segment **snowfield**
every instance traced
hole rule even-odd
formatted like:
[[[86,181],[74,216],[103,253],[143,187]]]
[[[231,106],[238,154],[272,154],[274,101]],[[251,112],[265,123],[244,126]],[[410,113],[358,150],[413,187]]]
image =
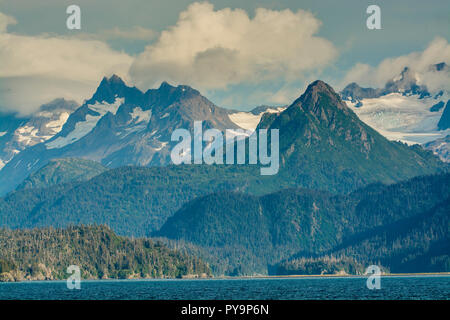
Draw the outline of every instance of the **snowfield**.
[[[421,144],[444,137],[450,133],[450,130],[438,131],[437,126],[443,110],[436,112],[431,112],[430,108],[442,99],[425,98],[421,99],[416,95],[405,96],[399,93],[392,93],[381,97],[370,99],[362,99],[362,107],[355,107],[356,104],[349,101],[345,101],[350,108],[357,114],[360,119],[386,137],[391,140],[399,140],[409,144]]]
[[[264,113],[277,113],[282,111],[286,109],[282,107],[278,107],[280,108],[271,108],[257,115],[255,115],[249,112],[237,112],[229,115],[230,118],[232,122],[233,122],[240,127],[244,129],[254,131],[259,123],[261,118],[262,117]]]
[[[86,135],[95,128],[98,122],[103,116],[109,112],[116,114],[118,109],[124,102],[124,98],[118,98],[112,104],[104,103],[97,103],[93,105],[88,105],[89,109],[100,114],[97,116],[87,114],[84,121],[77,122],[73,131],[70,132],[67,136],[63,137],[61,136],[52,141],[45,144],[47,149],[61,148],[74,142],[77,141]]]

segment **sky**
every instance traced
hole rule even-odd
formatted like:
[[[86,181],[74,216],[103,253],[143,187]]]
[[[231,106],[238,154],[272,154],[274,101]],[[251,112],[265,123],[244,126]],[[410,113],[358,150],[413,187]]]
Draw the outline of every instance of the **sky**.
[[[421,81],[435,89],[450,87],[450,79],[433,77],[426,73],[430,64],[441,62],[450,63],[450,0],[419,1],[413,0],[379,1],[351,0],[278,0],[212,0],[207,2],[183,0],[130,0],[126,1],[106,0],[0,0],[0,110],[11,110],[26,114],[34,111],[42,104],[59,97],[73,99],[81,103],[92,95],[103,76],[118,74],[130,85],[134,85],[143,90],[158,87],[163,80],[175,85],[184,84],[194,87],[219,106],[247,110],[259,105],[286,105],[299,96],[310,82],[321,79],[331,84],[337,91],[353,80],[364,86],[380,87],[407,65],[421,74]],[[81,30],[69,30],[66,26],[66,8],[74,3],[81,8]],[[365,10],[374,3],[381,8],[381,30],[369,30],[365,24],[369,14]]]

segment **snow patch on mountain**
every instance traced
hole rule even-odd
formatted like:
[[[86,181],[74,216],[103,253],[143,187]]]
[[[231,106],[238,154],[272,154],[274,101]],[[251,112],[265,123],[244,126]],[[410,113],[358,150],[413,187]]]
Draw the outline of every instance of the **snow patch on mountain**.
[[[49,121],[46,125],[47,128],[53,131],[53,135],[54,135],[60,132],[63,126],[66,122],[69,117],[70,113],[66,112],[64,112],[60,114],[59,119],[53,121]]]
[[[446,136],[448,132],[438,130],[437,125],[441,116],[441,112],[431,112],[429,107],[439,101],[433,98],[425,98],[419,99],[418,95],[404,95],[400,93],[391,93],[380,97],[363,99],[359,102],[363,105],[359,107],[356,102],[346,101],[347,105],[357,114],[360,119],[378,131],[390,140],[399,140],[411,144],[422,144]]]
[[[141,109],[143,108],[137,107],[135,108],[134,108],[131,114],[132,120],[134,120],[136,124],[139,123],[144,123],[142,122],[148,123],[150,120],[152,115],[152,111],[151,110],[147,110],[145,111]]]
[[[277,107],[279,108],[269,108],[258,114],[254,114],[250,112],[236,112],[229,115],[231,121],[240,127],[244,129],[254,131],[259,123],[264,113],[277,113],[281,112],[286,108],[282,107]]]
[[[46,143],[47,149],[61,148],[74,142],[77,141],[86,135],[94,129],[98,122],[103,116],[109,112],[115,115],[120,106],[124,103],[124,98],[117,98],[114,102],[110,104],[105,102],[101,103],[96,103],[88,106],[88,108],[95,112],[99,114],[94,116],[87,114],[84,121],[77,122],[73,131],[72,131],[65,137],[61,136],[52,141]]]
[[[232,122],[233,122],[240,127],[245,129],[254,131],[259,123],[262,116],[262,113],[258,115],[254,115],[250,113],[244,112],[238,112],[236,113],[230,114],[229,116]]]

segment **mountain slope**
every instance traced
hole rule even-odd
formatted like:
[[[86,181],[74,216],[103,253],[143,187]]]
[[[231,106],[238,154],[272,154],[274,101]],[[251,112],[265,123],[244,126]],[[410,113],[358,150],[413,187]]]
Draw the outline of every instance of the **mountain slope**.
[[[53,225],[58,226],[82,223],[107,223],[118,233],[130,235],[147,235],[158,228],[185,203],[197,197],[220,191],[238,191],[256,195],[271,193],[286,188],[310,188],[343,193],[347,193],[367,184],[378,181],[389,183],[406,179],[419,174],[434,173],[445,169],[445,165],[429,152],[422,151],[420,147],[411,147],[389,141],[361,122],[328,85],[318,81],[309,86],[305,93],[283,112],[264,114],[259,127],[279,128],[280,132],[280,171],[274,176],[260,176],[259,165],[188,165],[145,168],[127,167],[112,169],[86,182],[62,184],[46,189],[16,191],[0,200],[0,225],[15,228]]]
[[[431,150],[434,154],[438,155],[442,160],[446,162],[450,162],[450,135],[447,135],[447,136],[424,144],[424,146],[427,150]]]
[[[442,163],[429,152],[424,151],[419,147],[409,147],[401,143],[391,142],[360,120],[353,111],[349,109],[334,90],[322,81],[314,81],[307,89],[303,95],[278,116],[267,116],[259,126],[280,130],[280,151],[282,168],[277,178],[296,182],[298,186],[317,189],[324,189],[341,192],[359,187],[371,182],[379,181],[390,183],[412,177],[419,174],[431,174],[440,170]]]
[[[439,131],[440,130],[445,130],[450,128],[450,100],[449,100],[446,105],[443,112],[438,124]]]
[[[255,197],[237,193],[218,193],[196,199],[187,204],[170,218],[154,236],[164,237],[176,242],[178,246],[184,245],[188,248],[193,245],[192,252],[199,254],[212,264],[214,271],[219,274],[251,274],[268,272],[268,266],[276,264],[297,252],[296,257],[312,257],[339,252],[347,247],[350,252],[361,252],[360,256],[347,253],[346,257],[354,258],[361,263],[374,262],[376,258],[370,256],[371,250],[379,250],[384,255],[383,266],[393,268],[397,271],[406,270],[406,265],[399,264],[398,252],[408,252],[409,248],[416,248],[416,256],[427,253],[427,245],[422,243],[426,238],[421,238],[420,234],[431,235],[433,230],[441,230],[435,234],[435,240],[442,244],[448,239],[448,223],[434,222],[423,227],[419,224],[428,219],[434,219],[428,213],[450,196],[449,174],[421,177],[389,186],[379,184],[372,185],[345,196],[298,189],[286,190],[260,197]],[[357,248],[363,247],[365,243],[385,232],[412,240],[403,242],[393,241],[385,246],[373,244],[373,249],[365,251]],[[449,211],[445,211],[445,207],[439,207],[439,222],[448,222]],[[448,245],[443,253],[450,255]],[[425,268],[420,272],[424,272],[431,269]]]
[[[131,239],[118,236],[110,229],[104,226],[80,227],[70,227],[66,229],[55,229],[51,228],[27,230],[10,230],[0,229],[0,240],[2,244],[0,248],[0,281],[41,280],[65,280],[69,276],[66,270],[70,265],[76,265],[80,267],[81,279],[134,278],[156,278],[169,277],[173,278],[188,275],[206,275],[210,273],[207,265],[200,260],[170,249],[160,243],[156,243],[147,239]]]
[[[29,147],[43,142],[48,140],[61,131],[64,124],[69,116],[78,106],[74,101],[68,101],[64,99],[56,99],[49,103],[42,105],[36,112],[31,115],[23,117],[16,114],[0,114],[0,170],[4,166],[17,154]]]
[[[450,129],[442,123],[446,121],[440,121],[441,117],[445,119],[443,111],[446,102],[450,97],[450,69],[446,63],[439,63],[430,66],[427,74],[418,73],[407,67],[396,77],[386,83],[384,88],[362,88],[356,83],[348,84],[341,92],[341,96],[346,103],[358,116],[362,120],[390,140],[400,141],[410,144],[424,144],[444,137],[450,133]],[[439,87],[443,89],[430,90],[422,83],[428,77],[433,77],[440,80]],[[440,154],[441,160],[446,161],[450,160]]]
[[[151,166],[158,165],[166,165],[170,163],[170,149],[176,143],[170,141],[172,132],[178,128],[192,130],[194,121],[203,121],[204,129],[211,128],[222,130],[240,128],[229,117],[229,111],[216,106],[197,91],[187,86],[174,87],[165,82],[157,89],[151,89],[144,93],[134,87],[128,87],[118,76],[113,76],[108,79],[104,78],[91,99],[87,100],[83,105],[72,113],[58,134],[48,141],[28,148],[13,158],[0,173],[0,195],[13,189],[28,175],[47,164],[49,160],[57,158],[83,158],[99,162],[110,168],[114,168],[126,165]]]
[[[15,191],[0,199],[0,226],[7,226],[11,228],[28,228],[49,226],[64,227],[68,225],[87,224],[108,224],[114,231],[124,235],[145,236],[158,228],[184,203],[197,197],[211,192],[225,190],[240,190],[251,184],[257,174],[256,168],[251,170],[232,166],[225,168],[219,168],[215,166],[193,166],[172,166],[157,168],[124,167],[107,171],[85,182],[74,182],[57,185],[44,189],[28,189]]]
[[[107,168],[97,162],[81,159],[56,159],[52,160],[45,166],[33,173],[18,186],[16,190],[36,188],[45,188],[59,184],[71,182],[82,181],[88,180],[107,170]]]
[[[321,270],[317,270],[317,266],[325,266],[336,271],[344,270],[348,273],[352,269],[359,269],[362,274],[367,266],[375,264],[382,266],[392,273],[450,272],[450,239],[449,235],[450,215],[450,197],[430,209],[414,216],[399,220],[382,227],[374,228],[367,237],[353,243],[338,247],[329,251],[326,255],[322,255],[312,258],[301,253],[278,264],[272,272],[276,274],[310,274]]]

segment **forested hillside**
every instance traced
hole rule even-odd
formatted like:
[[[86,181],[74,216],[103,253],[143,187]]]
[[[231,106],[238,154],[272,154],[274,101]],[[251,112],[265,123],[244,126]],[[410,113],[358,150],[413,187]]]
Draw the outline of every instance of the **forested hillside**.
[[[308,257],[301,253],[279,264],[271,272],[275,274],[315,274],[323,272],[328,273],[333,273],[339,270],[343,270],[348,273],[364,272],[364,268],[372,264],[383,266],[391,273],[436,272],[450,272],[450,198],[448,198],[430,210],[415,216],[397,221],[384,227],[375,228],[364,236],[339,246],[322,256]]]
[[[338,255],[345,260],[337,262],[344,266],[352,265],[353,271],[359,270],[357,265],[381,261],[384,268],[398,272],[409,272],[412,257],[422,257],[424,261],[415,267],[423,271],[449,270],[445,262],[449,255],[448,240],[448,221],[450,213],[445,201],[450,195],[450,174],[444,174],[416,178],[393,185],[373,184],[348,195],[335,195],[324,192],[296,189],[286,190],[260,197],[250,196],[239,193],[216,193],[192,201],[170,218],[154,236],[164,237],[198,254],[211,263],[216,274],[245,274],[275,272],[286,273],[287,267],[280,267],[278,272],[276,265],[289,257],[300,259],[330,255],[327,264],[333,256]],[[432,259],[443,259],[444,263],[436,262]],[[345,266],[346,272],[352,271]]]
[[[207,276],[210,272],[208,266],[200,260],[175,251],[158,242],[143,238],[139,239],[134,239],[118,236],[110,229],[104,226],[77,226],[64,229],[56,229],[52,228],[16,230],[0,229],[0,281],[33,280],[44,280],[67,279],[70,275],[65,272],[70,265],[80,266],[82,279],[131,278],[152,278],[192,276]]]

